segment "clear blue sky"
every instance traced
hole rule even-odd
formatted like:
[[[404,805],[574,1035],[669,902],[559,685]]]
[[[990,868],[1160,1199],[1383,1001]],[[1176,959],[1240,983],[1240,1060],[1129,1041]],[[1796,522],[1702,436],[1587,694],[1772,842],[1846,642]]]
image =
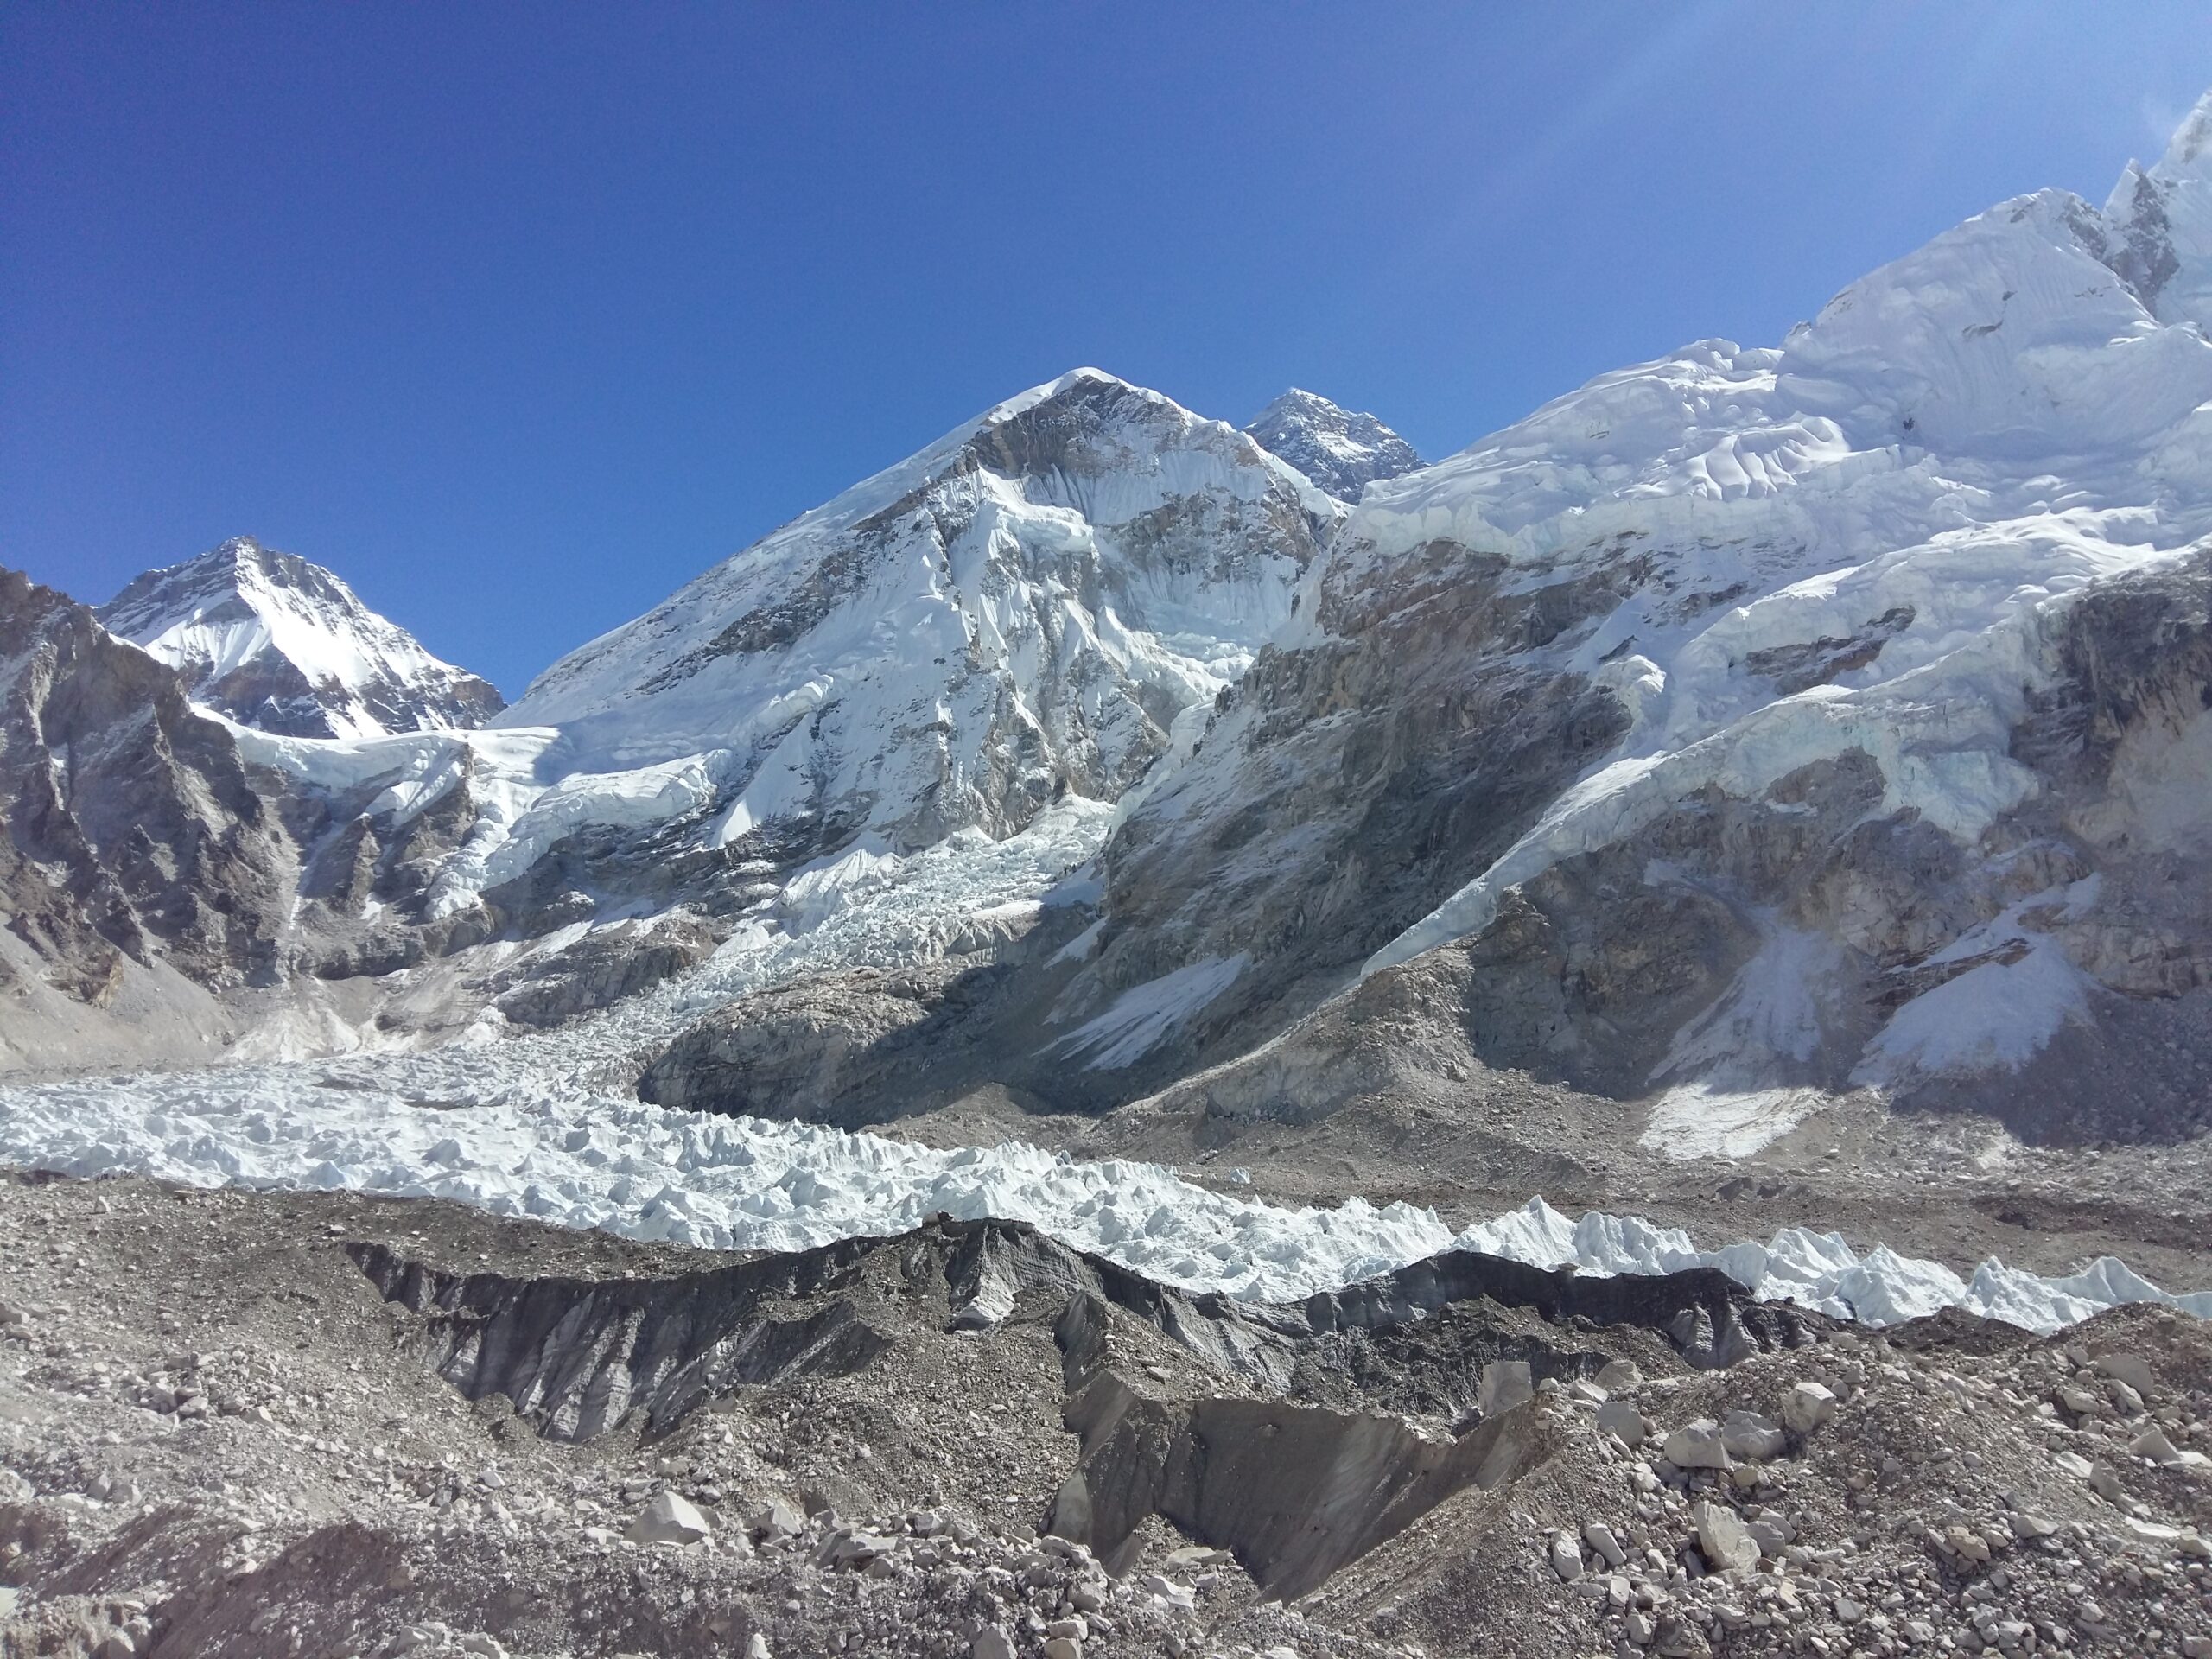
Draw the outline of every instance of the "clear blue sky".
[[[240,532],[330,565],[436,651],[518,692],[532,673],[763,532],[1019,388],[1091,362],[1239,423],[1289,383],[1378,412],[1432,456],[1448,453],[1595,373],[1707,334],[1770,342],[1853,276],[2007,194],[2055,183],[2101,200],[2129,155],[2149,155],[2212,77],[2212,5],[1299,4],[284,5],[14,3],[0,10],[0,559],[89,600]]]

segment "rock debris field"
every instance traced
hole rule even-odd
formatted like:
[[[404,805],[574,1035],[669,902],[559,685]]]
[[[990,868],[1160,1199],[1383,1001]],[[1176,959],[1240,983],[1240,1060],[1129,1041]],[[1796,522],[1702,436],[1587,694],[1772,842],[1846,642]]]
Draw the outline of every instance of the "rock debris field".
[[[903,1236],[752,1257],[551,1228],[445,1203],[21,1175],[0,1191],[0,1655],[530,1655],[1331,1656],[2212,1654],[2212,1325],[2158,1305],[2110,1310],[2047,1336],[1952,1310],[1877,1330],[1754,1298],[1717,1271],[1605,1280],[1459,1253],[1295,1303],[1183,1293],[1017,1224],[931,1218]]]

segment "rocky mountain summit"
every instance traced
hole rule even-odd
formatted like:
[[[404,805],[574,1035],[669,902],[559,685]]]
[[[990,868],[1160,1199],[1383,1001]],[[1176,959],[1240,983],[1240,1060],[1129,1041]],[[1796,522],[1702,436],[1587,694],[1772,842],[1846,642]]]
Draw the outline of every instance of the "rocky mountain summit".
[[[338,575],[295,556],[264,548],[249,538],[234,538],[185,563],[144,573],[97,612],[104,626],[181,672],[194,701],[245,725],[280,734],[321,738],[373,737],[389,733],[476,726],[500,709],[504,700],[487,682],[434,658],[405,630],[367,608]]]
[[[556,727],[577,765],[684,765],[702,772],[715,809],[704,840],[736,855],[796,846],[834,852],[862,831],[902,853],[971,829],[1003,839],[1065,794],[1111,803],[1147,773],[1185,715],[1209,708],[1289,616],[1294,584],[1335,530],[1342,508],[1237,432],[1095,370],[1081,370],[1014,399],[728,560],[640,618],[554,664],[495,723],[502,728]]]
[[[1269,452],[1290,464],[1329,494],[1355,503],[1368,483],[1420,469],[1424,464],[1412,446],[1371,414],[1346,410],[1316,394],[1294,387],[1269,404],[1243,430]]]

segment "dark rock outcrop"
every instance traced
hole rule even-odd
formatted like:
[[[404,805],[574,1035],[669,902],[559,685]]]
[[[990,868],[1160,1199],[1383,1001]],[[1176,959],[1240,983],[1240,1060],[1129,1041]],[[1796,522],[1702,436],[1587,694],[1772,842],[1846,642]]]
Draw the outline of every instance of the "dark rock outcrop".
[[[98,1001],[116,985],[126,959],[145,967],[163,961],[192,981],[219,989],[276,976],[296,856],[280,818],[222,726],[194,711],[175,672],[110,636],[86,607],[10,570],[0,574],[0,808],[7,830],[0,846],[0,893],[11,930],[38,952],[51,982],[81,1000]]]

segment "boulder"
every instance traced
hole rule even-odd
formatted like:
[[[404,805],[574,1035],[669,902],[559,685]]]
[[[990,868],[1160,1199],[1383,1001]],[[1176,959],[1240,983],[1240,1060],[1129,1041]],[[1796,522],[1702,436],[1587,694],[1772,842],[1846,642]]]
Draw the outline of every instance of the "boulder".
[[[1818,1382],[1802,1382],[1794,1386],[1783,1403],[1783,1422],[1790,1431],[1800,1435],[1809,1435],[1831,1420],[1836,1406],[1836,1397],[1831,1390]]]
[[[1631,1450],[1641,1447],[1648,1438],[1649,1427],[1640,1412],[1624,1400],[1610,1399],[1599,1407],[1595,1420],[1600,1428],[1614,1435]]]
[[[746,1517],[747,1526],[772,1540],[796,1535],[804,1529],[805,1517],[799,1507],[786,1497],[772,1497]]]
[[[1549,1544],[1548,1559],[1553,1570],[1561,1580],[1570,1582],[1580,1578],[1584,1570],[1584,1564],[1579,1544],[1571,1532],[1562,1529],[1554,1534]]]
[[[1728,1412],[1721,1425],[1722,1440],[1726,1450],[1732,1456],[1758,1460],[1780,1456],[1787,1448],[1787,1438],[1781,1426],[1761,1414],[1739,1409]]]
[[[1484,1364],[1478,1387],[1477,1408],[1484,1418],[1511,1409],[1534,1397],[1535,1390],[1531,1368],[1526,1361],[1493,1361]]]
[[[693,1504],[673,1491],[664,1491],[654,1497],[631,1524],[625,1535],[630,1541],[642,1545],[671,1544],[683,1545],[699,1541],[711,1535],[711,1525]]]
[[[1584,1539],[1609,1567],[1618,1569],[1624,1567],[1627,1559],[1625,1550],[1611,1528],[1605,1523],[1592,1522],[1584,1528]]]
[[[1721,1504],[1703,1500],[1693,1507],[1692,1518],[1698,1533],[1700,1550],[1711,1569],[1717,1572],[1749,1571],[1755,1569],[1761,1557],[1760,1546],[1747,1525],[1735,1511]]]
[[[1666,1459],[1682,1470],[1702,1468],[1726,1470],[1732,1466],[1732,1459],[1719,1426],[1708,1419],[1698,1419],[1667,1434],[1662,1449]]]
[[[2147,1362],[2140,1356],[2130,1353],[2107,1353],[2092,1361],[2092,1369],[2104,1377],[2124,1383],[2145,1398],[2149,1398],[2156,1386],[2156,1377]]]

